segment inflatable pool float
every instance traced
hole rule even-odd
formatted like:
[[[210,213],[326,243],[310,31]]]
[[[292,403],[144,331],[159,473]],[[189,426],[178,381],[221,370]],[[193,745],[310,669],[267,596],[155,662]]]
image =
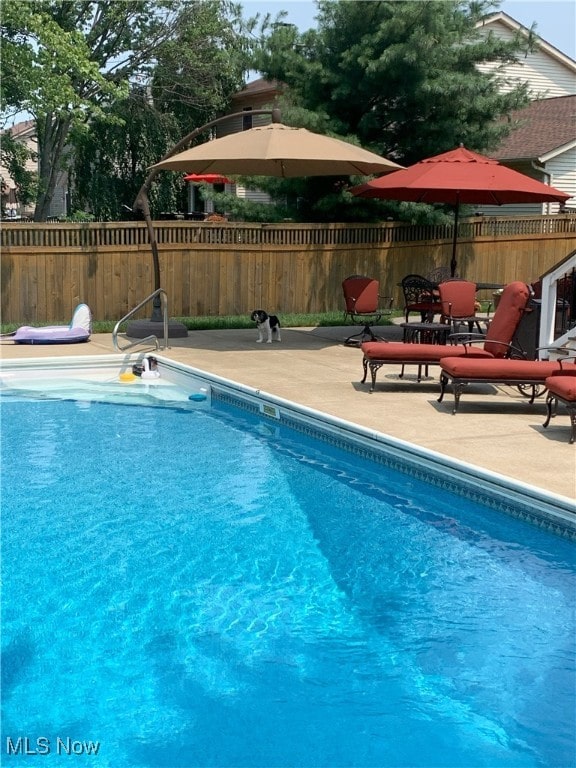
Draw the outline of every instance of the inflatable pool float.
[[[86,304],[80,304],[76,308],[69,326],[53,326],[37,327],[23,326],[17,329],[12,338],[15,343],[24,344],[63,344],[87,342],[91,334],[91,315],[90,310]]]

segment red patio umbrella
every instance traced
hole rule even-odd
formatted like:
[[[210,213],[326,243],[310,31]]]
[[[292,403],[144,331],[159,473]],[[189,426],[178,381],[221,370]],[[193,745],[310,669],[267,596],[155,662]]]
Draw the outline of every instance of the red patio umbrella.
[[[460,204],[501,205],[515,203],[550,202],[564,203],[571,196],[552,187],[502,165],[498,161],[471,151],[462,146],[457,149],[428,158],[406,168],[350,189],[352,194],[365,198],[394,199],[413,202],[451,204],[455,210],[455,215],[451,270],[453,276],[456,270],[456,249],[458,233],[458,221]]]
[[[231,184],[235,182],[222,175],[209,173],[199,174],[190,173],[183,177],[185,181],[192,182],[214,184]]]

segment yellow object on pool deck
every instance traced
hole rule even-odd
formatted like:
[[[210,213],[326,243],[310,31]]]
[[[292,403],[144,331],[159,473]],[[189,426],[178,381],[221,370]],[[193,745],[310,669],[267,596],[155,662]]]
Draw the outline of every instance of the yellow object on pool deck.
[[[136,377],[133,373],[129,372],[124,372],[119,375],[119,379],[121,382],[128,383],[133,382],[136,378]]]

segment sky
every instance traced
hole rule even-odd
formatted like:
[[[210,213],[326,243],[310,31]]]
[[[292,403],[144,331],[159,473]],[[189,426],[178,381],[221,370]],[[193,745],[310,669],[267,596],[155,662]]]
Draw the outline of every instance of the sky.
[[[500,10],[506,13],[524,26],[530,28],[536,23],[535,32],[547,42],[572,58],[576,60],[576,0],[504,0],[500,5]],[[285,22],[294,24],[302,31],[315,27],[316,4],[311,0],[268,0],[264,2],[253,0],[240,0],[245,17],[270,13],[274,16],[282,10],[289,12]]]

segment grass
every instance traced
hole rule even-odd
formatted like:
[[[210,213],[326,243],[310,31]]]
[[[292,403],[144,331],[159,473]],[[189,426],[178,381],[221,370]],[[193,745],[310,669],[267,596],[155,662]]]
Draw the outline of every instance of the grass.
[[[222,316],[175,317],[171,318],[184,324],[189,330],[249,329],[254,327],[254,323],[250,319],[248,315],[230,315]],[[333,311],[335,312],[305,314],[295,313],[281,314],[281,322],[283,327],[332,327],[352,324],[348,321],[344,321],[343,311]],[[117,321],[107,321],[93,320],[93,333],[112,333]],[[0,333],[4,334],[13,332],[22,324],[10,323],[0,324]],[[403,314],[397,311],[390,316],[382,318],[380,325],[387,325],[391,323],[391,316]],[[68,322],[50,322],[45,325],[68,325]]]
[[[175,317],[171,318],[184,324],[188,330],[248,329],[255,327],[248,315],[226,315],[218,316]],[[339,310],[333,312],[305,314],[301,313],[282,313],[280,318],[283,327],[328,327],[352,325],[349,320],[345,321],[343,311]],[[112,333],[117,321],[93,320],[93,333]],[[17,328],[26,323],[1,323],[0,328],[0,334],[6,334],[14,332]],[[391,325],[392,318],[403,316],[403,310],[395,310],[381,319],[379,325]],[[31,325],[68,325],[68,321],[54,321],[42,324],[38,323]],[[482,311],[486,311],[488,302],[482,302]]]

